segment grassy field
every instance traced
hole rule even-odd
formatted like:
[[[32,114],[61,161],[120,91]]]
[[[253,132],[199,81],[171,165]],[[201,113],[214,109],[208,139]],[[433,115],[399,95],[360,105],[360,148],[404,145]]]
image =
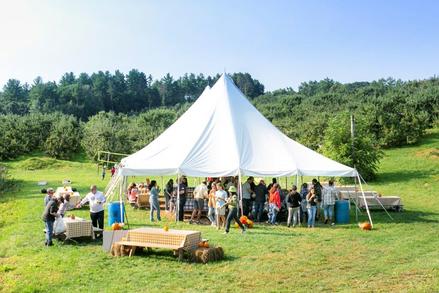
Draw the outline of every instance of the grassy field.
[[[316,229],[258,226],[242,236],[236,228],[228,235],[223,235],[209,226],[202,226],[172,223],[171,227],[201,230],[204,238],[209,238],[212,243],[223,246],[226,253],[226,260],[205,265],[179,262],[167,251],[127,258],[113,258],[102,250],[99,242],[83,241],[78,244],[57,244],[50,248],[44,247],[43,223],[40,219],[43,207],[43,196],[35,182],[46,179],[50,186],[59,186],[62,179],[70,178],[83,195],[90,184],[97,183],[101,190],[107,183],[100,180],[96,166],[79,157],[73,162],[48,160],[42,156],[28,157],[6,163],[11,169],[11,175],[17,180],[19,188],[15,191],[0,196],[0,291],[5,292],[118,292],[202,292],[307,292],[311,290],[328,291],[405,291],[428,292],[439,291],[439,130],[428,132],[420,145],[385,151],[377,181],[366,187],[388,195],[401,195],[405,205],[405,212],[392,214],[394,221],[390,220],[384,212],[373,212],[375,229],[369,232],[361,231],[355,224],[330,227],[320,225]],[[146,211],[129,212],[130,221],[133,226],[150,226]],[[74,212],[79,216],[88,217],[87,209]]]

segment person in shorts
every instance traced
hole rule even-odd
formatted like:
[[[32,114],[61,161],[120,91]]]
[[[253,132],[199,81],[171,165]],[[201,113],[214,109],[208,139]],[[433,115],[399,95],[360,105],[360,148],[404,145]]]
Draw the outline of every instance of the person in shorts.
[[[196,223],[199,224],[200,222],[201,214],[204,207],[204,199],[207,198],[208,194],[208,190],[207,185],[205,181],[202,182],[202,183],[195,187],[194,192],[193,191],[194,197],[194,208],[189,222],[191,225],[194,221],[195,216],[196,218]]]
[[[219,230],[225,223],[225,216],[227,200],[227,192],[223,189],[223,185],[221,183],[217,183],[217,191],[215,192],[216,210],[216,217],[217,229]]]

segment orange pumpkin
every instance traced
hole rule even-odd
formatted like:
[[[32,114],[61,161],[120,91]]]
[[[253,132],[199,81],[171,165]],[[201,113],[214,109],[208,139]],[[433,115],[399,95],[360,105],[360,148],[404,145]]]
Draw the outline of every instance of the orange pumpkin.
[[[363,230],[371,230],[372,228],[371,224],[369,222],[365,222],[360,224],[360,228]]]
[[[245,225],[247,224],[248,220],[247,216],[241,216],[240,218],[240,222]]]
[[[112,230],[121,230],[122,227],[121,227],[119,223],[116,222],[112,224]]]

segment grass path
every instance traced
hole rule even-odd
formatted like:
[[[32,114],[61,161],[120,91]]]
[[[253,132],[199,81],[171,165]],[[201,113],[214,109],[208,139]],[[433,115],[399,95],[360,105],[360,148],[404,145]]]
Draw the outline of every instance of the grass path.
[[[43,207],[42,197],[36,184],[38,180],[48,180],[50,186],[58,186],[62,179],[70,178],[84,195],[88,185],[97,182],[101,190],[107,183],[100,181],[95,165],[82,160],[74,162],[58,162],[56,167],[30,171],[22,170],[26,158],[7,163],[14,178],[19,181],[19,189],[0,196],[0,292],[84,292],[88,291],[113,292],[120,290],[127,292],[218,292],[222,291],[263,292],[308,292],[312,290],[337,291],[407,291],[428,292],[439,291],[439,130],[430,132],[420,145],[387,150],[381,164],[379,178],[368,187],[386,195],[399,194],[404,200],[405,212],[392,214],[396,221],[392,221],[382,212],[372,212],[376,230],[369,232],[360,231],[354,224],[330,228],[321,226],[315,229],[258,226],[243,236],[236,230],[225,236],[209,227],[172,223],[170,227],[197,229],[212,242],[224,247],[227,257],[225,261],[203,265],[178,262],[168,251],[159,251],[149,256],[138,256],[131,258],[113,258],[103,252],[99,243],[86,241],[76,245],[56,245],[51,248],[44,248],[43,223],[40,219]],[[133,211],[129,213],[131,223],[136,226],[149,225],[146,211]],[[74,211],[77,216],[89,217],[87,210]]]

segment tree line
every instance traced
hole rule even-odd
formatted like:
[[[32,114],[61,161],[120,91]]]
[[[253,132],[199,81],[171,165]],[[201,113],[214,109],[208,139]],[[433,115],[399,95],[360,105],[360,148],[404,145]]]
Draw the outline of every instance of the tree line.
[[[416,143],[428,128],[438,125],[439,109],[439,79],[435,77],[430,79],[405,82],[389,78],[370,82],[340,83],[329,79],[302,83],[297,90],[289,88],[264,93],[264,86],[246,73],[233,74],[235,82],[264,116],[291,138],[344,164],[356,167],[367,181],[374,178],[383,148],[401,146]],[[82,74],[77,78],[70,74],[65,74],[62,79],[71,76],[70,85],[65,87],[66,82],[52,83],[53,91],[46,90],[47,82],[40,89],[38,81],[31,88],[21,85],[15,89],[7,84],[1,94],[3,115],[0,115],[0,159],[7,159],[38,150],[57,158],[70,158],[75,152],[84,151],[90,159],[95,159],[99,150],[130,154],[145,146],[174,122],[196,99],[207,84],[212,85],[219,76],[205,78],[201,75],[188,74],[175,80],[169,75],[157,81],[147,78],[149,86],[139,88],[138,104],[134,103],[136,95],[126,96],[120,100],[122,105],[116,105],[116,95],[107,95],[109,82],[104,86],[105,90],[99,91],[99,80],[93,73],[88,79],[93,80],[89,85],[94,98],[110,108],[96,108],[89,112],[85,111],[85,101],[91,102],[78,88],[83,88]],[[350,133],[350,114],[355,116],[356,134],[353,142]],[[157,101],[148,104],[146,89],[157,92]],[[53,100],[62,96],[63,91],[74,93],[75,99]],[[122,78],[125,85],[130,78],[129,74]],[[172,93],[171,83],[177,84],[174,90],[180,94]],[[130,85],[124,93],[135,92]],[[131,75],[136,75],[139,71],[130,71]],[[16,103],[12,107],[7,103]],[[53,101],[48,103],[40,101]]]
[[[24,84],[15,79],[8,80],[0,94],[0,113],[24,115],[30,113],[46,113],[59,112],[74,116],[84,121],[101,111],[131,114],[160,107],[170,107],[194,101],[208,85],[212,86],[220,76],[219,74],[212,76],[196,75],[192,73],[175,79],[169,74],[157,80],[153,80],[152,76],[134,69],[125,74],[117,70],[113,73],[100,71],[92,74],[82,73],[77,77],[72,73],[65,73],[58,82],[52,81],[44,82],[41,77],[37,77],[32,85]],[[264,86],[257,80],[247,73],[233,73],[232,77],[236,84],[249,98],[253,98],[264,93]]]

